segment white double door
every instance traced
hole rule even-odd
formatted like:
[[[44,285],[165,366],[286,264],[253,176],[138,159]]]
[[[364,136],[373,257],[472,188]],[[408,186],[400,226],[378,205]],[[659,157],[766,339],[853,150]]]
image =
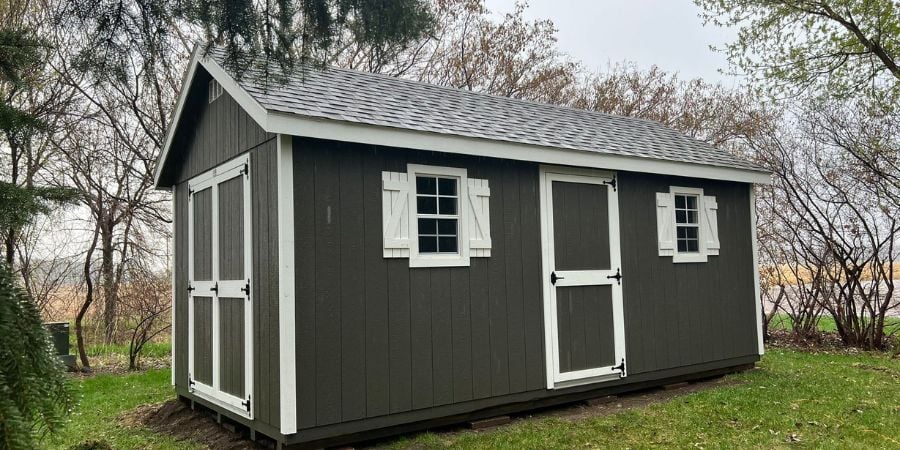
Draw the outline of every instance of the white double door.
[[[245,156],[228,162],[189,181],[189,330],[189,386],[193,393],[245,417],[252,418],[252,371],[251,216],[249,158]]]

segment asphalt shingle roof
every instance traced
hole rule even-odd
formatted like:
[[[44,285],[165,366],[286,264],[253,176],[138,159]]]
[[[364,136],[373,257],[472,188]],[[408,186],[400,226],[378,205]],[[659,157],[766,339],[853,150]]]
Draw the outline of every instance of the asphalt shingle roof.
[[[237,83],[267,110],[325,119],[492,140],[618,155],[759,171],[764,170],[743,159],[653,121],[543,104],[434,85],[382,75],[343,69],[330,68],[326,69],[308,69],[282,83],[265,84],[257,73],[249,71]],[[221,53],[212,51],[213,58],[221,61]]]

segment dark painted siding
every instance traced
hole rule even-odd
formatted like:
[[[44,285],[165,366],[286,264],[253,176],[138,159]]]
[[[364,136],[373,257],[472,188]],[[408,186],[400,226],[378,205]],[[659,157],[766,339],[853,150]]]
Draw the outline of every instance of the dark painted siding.
[[[584,390],[588,387],[546,391],[545,378],[538,179],[536,164],[294,138],[297,333],[298,418],[301,437],[335,433],[348,421],[347,430],[427,419],[505,402]],[[619,195],[627,349],[629,373],[636,380],[685,372],[676,368],[691,365],[707,370],[720,361],[723,367],[756,354],[748,185],[620,173]],[[469,177],[489,179],[493,246],[491,258],[472,258],[471,267],[410,269],[407,260],[382,258],[381,171],[405,171],[407,162],[467,168]],[[718,199],[722,256],[711,257],[708,264],[676,264],[656,254],[655,192],[667,191],[670,185],[701,186]]]
[[[174,138],[167,166],[161,178],[161,185],[166,185],[167,180],[177,183],[185,181],[212,168],[273,138],[273,134],[266,133],[226,92],[211,103],[207,102],[209,76],[202,68],[198,68],[198,73],[188,95],[181,122]]]
[[[626,348],[629,373],[639,373],[757,353],[750,217],[749,187],[744,184],[630,173],[619,173],[620,228],[622,233],[623,297],[625,318]],[[655,192],[668,192],[671,185],[704,188],[704,194],[716,196],[719,207],[718,216],[721,250],[719,256],[710,256],[707,263],[672,263],[671,258],[659,257],[657,248]]]
[[[245,298],[220,298],[219,310],[220,333],[222,337],[219,348],[221,365],[220,372],[220,386],[221,390],[242,398],[244,397],[245,383],[245,368],[244,353],[245,343],[244,310]]]
[[[301,429],[539,388],[544,383],[543,342],[540,322],[539,263],[523,263],[523,254],[539,259],[537,166],[515,162],[461,157],[448,161],[441,156],[294,138],[297,280],[298,418]],[[405,171],[407,162],[467,167],[470,178],[488,178],[491,190],[491,215],[494,257],[473,259],[471,268],[409,269],[407,259],[386,259],[382,257],[381,171]]]
[[[251,152],[252,240],[253,256],[252,261],[254,385],[252,395],[257,422],[276,429],[279,425],[279,369],[277,195],[276,145],[274,136],[266,133],[225,93],[210,105],[206,98],[208,75],[201,72],[190,92],[182,123],[173,142],[171,165],[161,183],[176,182],[175,229],[175,380],[178,393],[187,396],[187,352],[188,210],[187,180],[243,153]],[[234,221],[221,225],[236,232],[244,225],[235,216]],[[226,251],[238,257],[242,250],[226,242]],[[236,275],[239,270],[232,266],[228,276]],[[244,381],[234,378],[227,382],[236,385]]]

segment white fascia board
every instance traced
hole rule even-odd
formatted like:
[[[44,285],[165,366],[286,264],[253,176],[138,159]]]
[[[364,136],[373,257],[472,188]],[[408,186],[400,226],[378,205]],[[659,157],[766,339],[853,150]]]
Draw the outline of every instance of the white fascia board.
[[[293,182],[293,152],[291,135],[279,134],[277,138],[277,180],[278,200],[277,207],[278,225],[279,317],[279,349],[280,429],[282,434],[287,435],[297,433],[297,389],[295,327],[295,254]]]
[[[177,126],[180,121],[182,112],[184,107],[189,89],[195,75],[197,66],[200,56],[200,49],[198,45],[195,45],[191,55],[191,59],[187,69],[184,74],[181,85],[181,90],[169,120],[164,143],[159,160],[155,168],[154,179],[154,186],[159,187],[159,180],[172,143]]]
[[[760,184],[771,184],[771,174],[757,171],[607,154],[602,153],[491,140],[372,125],[313,118],[271,111],[267,113],[266,128],[268,132],[340,141],[489,157],[536,162],[546,164],[649,173]]]

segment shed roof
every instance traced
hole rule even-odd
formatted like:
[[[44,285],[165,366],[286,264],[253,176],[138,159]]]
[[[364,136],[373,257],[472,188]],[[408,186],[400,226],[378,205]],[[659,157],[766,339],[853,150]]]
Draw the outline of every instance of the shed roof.
[[[349,128],[335,129],[336,136],[317,136],[303,131],[314,127],[290,126],[284,121],[299,118],[349,125],[365,125],[370,130],[408,131],[435,137],[457,137],[604,156],[624,157],[638,160],[679,163],[679,168],[685,165],[730,169],[728,173],[746,172],[746,177],[707,176],[711,178],[764,182],[769,172],[745,160],[697,139],[689,137],[658,122],[566,107],[556,106],[428,84],[384,75],[337,68],[309,68],[287,77],[283,83],[267,83],[259,71],[249,71],[238,79],[224,68],[222,50],[212,49],[205,58],[195,50],[195,57],[234,97],[247,109],[258,109],[257,114],[249,111],[266,131],[389,145],[396,140],[372,142],[370,134],[356,138]],[[697,174],[674,170],[646,170],[651,172],[680,174],[703,177],[702,173],[717,173],[709,170]],[[585,158],[539,161],[575,165]],[[410,147],[431,150],[454,151],[443,148],[431,148],[425,143]],[[161,156],[160,166],[164,165],[168,147]],[[411,146],[399,141],[396,146]],[[612,163],[609,169],[621,169]],[[177,111],[173,121],[177,125]]]

